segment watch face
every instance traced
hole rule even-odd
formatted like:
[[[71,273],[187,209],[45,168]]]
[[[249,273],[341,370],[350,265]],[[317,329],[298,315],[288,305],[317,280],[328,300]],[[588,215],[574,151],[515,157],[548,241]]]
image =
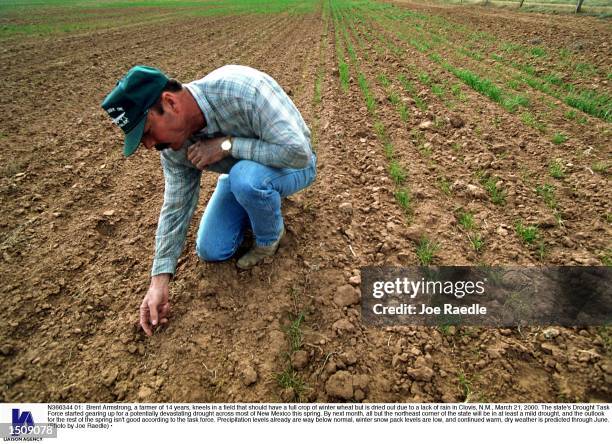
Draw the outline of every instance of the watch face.
[[[229,151],[231,148],[231,142],[229,140],[225,140],[221,145],[222,150],[227,151]]]

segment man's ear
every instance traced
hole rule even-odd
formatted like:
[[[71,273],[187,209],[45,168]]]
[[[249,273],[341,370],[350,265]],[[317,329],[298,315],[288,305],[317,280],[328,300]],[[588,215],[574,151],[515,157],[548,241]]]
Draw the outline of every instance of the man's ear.
[[[161,96],[163,105],[165,111],[170,110],[175,113],[177,112],[179,107],[180,107],[178,98],[175,93],[168,91],[164,91]]]

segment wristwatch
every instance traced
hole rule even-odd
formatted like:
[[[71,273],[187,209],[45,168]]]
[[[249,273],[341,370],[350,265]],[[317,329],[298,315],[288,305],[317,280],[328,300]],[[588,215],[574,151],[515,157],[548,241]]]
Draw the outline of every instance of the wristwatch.
[[[233,138],[229,137],[223,141],[221,145],[221,149],[226,152],[230,152],[232,148],[232,139]]]

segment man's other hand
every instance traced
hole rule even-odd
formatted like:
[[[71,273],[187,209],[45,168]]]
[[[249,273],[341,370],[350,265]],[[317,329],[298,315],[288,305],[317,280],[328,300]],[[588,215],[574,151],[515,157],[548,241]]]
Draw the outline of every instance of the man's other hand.
[[[169,286],[170,274],[162,274],[153,277],[149,288],[144,298],[140,307],[140,324],[147,336],[151,336],[153,332],[153,327],[162,324],[166,324],[168,321],[167,317],[170,310],[170,306],[168,301],[169,293]]]
[[[227,137],[218,137],[216,138],[200,140],[188,147],[187,156],[189,161],[200,170],[202,170],[207,166],[213,164],[230,155],[228,151],[224,151],[220,148],[222,143]]]

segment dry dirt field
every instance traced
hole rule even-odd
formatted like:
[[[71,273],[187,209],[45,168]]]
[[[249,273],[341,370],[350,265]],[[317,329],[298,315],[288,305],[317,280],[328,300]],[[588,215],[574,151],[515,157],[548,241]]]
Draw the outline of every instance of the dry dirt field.
[[[360,267],[370,265],[611,265],[612,192],[610,187],[612,30],[609,19],[524,13],[488,8],[395,3],[308,0],[284,3],[270,13],[245,10],[208,15],[158,6],[82,10],[72,19],[69,7],[44,9],[39,13],[0,9],[0,75],[4,92],[0,98],[0,200],[3,212],[0,222],[0,402],[277,402],[281,401],[452,402],[610,402],[612,398],[611,329],[604,327],[575,328],[367,327],[356,299]],[[157,220],[163,196],[163,178],[157,154],[143,150],[126,160],[121,153],[122,135],[99,106],[119,78],[134,64],[152,64],[185,83],[229,63],[249,65],[269,73],[289,93],[313,131],[318,155],[318,176],[313,186],[283,202],[288,235],[274,260],[243,273],[231,262],[210,264],[199,262],[194,250],[196,226],[217,179],[211,172],[203,176],[200,201],[171,290],[172,318],[149,339],[138,328],[138,308],[148,286]],[[43,23],[57,23],[66,17],[83,25],[61,29]]]

